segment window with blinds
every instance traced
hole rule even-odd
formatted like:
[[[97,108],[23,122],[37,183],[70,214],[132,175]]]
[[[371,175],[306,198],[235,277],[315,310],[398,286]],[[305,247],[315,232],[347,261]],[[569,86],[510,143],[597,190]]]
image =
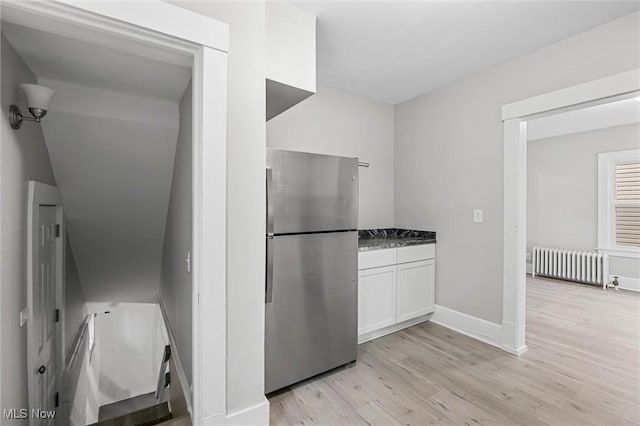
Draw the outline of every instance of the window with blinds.
[[[631,246],[640,247],[640,162],[620,163],[616,164],[615,179],[616,190],[615,205],[615,211],[616,215],[615,222],[616,245],[623,246]]]

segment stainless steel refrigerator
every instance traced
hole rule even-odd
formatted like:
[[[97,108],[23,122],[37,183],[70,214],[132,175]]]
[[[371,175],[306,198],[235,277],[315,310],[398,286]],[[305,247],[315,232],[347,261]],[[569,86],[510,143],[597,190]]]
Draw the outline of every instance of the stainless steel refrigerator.
[[[357,359],[357,243],[358,197],[358,159],[271,149],[267,149],[267,211],[265,313],[265,394],[274,391]]]

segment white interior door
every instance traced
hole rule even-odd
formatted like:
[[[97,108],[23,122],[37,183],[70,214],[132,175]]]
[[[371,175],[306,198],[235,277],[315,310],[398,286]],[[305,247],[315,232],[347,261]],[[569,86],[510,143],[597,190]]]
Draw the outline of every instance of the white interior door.
[[[40,425],[52,425],[55,421],[50,414],[55,410],[56,384],[56,365],[55,348],[56,326],[55,322],[56,306],[56,268],[57,262],[56,225],[56,206],[38,206],[38,226],[33,231],[33,251],[34,261],[32,303],[33,309],[31,319],[33,326],[33,331],[31,344],[35,351],[34,364],[29,366],[31,374],[35,375],[34,404],[30,409],[35,410],[40,410],[41,416],[34,415],[30,412],[31,424]]]

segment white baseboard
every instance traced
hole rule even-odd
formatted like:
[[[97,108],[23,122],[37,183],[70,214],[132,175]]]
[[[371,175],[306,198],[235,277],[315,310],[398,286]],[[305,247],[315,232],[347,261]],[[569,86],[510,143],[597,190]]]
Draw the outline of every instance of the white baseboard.
[[[383,328],[358,335],[358,345],[384,336],[401,330],[421,323],[426,321],[432,316],[432,312],[419,317],[396,324],[391,325]]]
[[[633,291],[640,292],[640,279],[620,276],[618,278],[619,284],[619,288],[621,289]],[[609,283],[613,281],[613,275],[610,275],[610,279]]]
[[[525,353],[528,349],[527,345],[524,345],[516,349],[509,347],[505,345],[501,345],[500,348],[505,351],[514,355],[519,356]]]
[[[226,425],[233,426],[263,426],[269,425],[269,413],[270,407],[269,402],[266,398],[260,403],[255,405],[231,414],[227,414],[226,419]]]
[[[501,325],[497,324],[475,317],[438,305],[436,305],[435,313],[431,320],[435,323],[451,329],[486,343],[502,349],[502,329]]]
[[[526,352],[528,348],[525,344],[518,344],[518,336],[517,327],[515,323],[507,321],[503,321],[502,326],[502,342],[500,346],[503,350],[517,356],[519,356]]]

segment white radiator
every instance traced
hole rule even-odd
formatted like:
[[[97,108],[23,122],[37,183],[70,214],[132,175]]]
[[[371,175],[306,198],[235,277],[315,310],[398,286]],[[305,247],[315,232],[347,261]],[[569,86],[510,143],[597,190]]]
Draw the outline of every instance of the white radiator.
[[[532,258],[532,277],[537,275],[579,282],[604,285],[607,283],[609,274],[609,257],[605,254],[600,254],[593,252],[580,252],[554,248],[534,247]]]

